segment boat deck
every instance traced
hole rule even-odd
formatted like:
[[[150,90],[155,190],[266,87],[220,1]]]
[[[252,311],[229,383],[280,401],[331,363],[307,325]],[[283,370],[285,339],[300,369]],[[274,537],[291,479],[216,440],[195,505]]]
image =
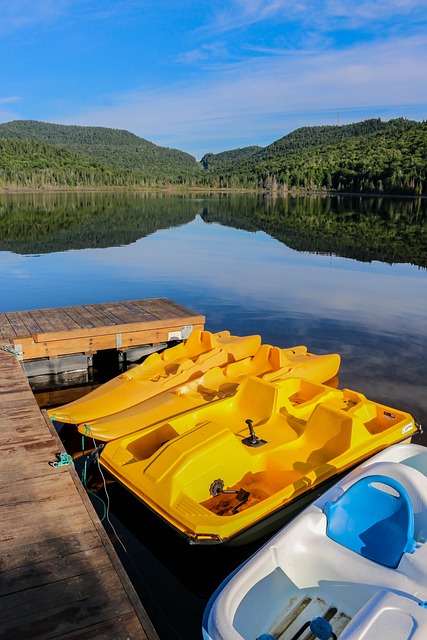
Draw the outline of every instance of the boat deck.
[[[0,556],[1,560],[0,603],[0,637],[18,640],[79,639],[96,637],[102,640],[159,640],[157,635],[94,510],[72,466],[53,467],[48,463],[56,460],[56,453],[65,451],[48,418],[39,409],[21,365],[15,355],[0,350],[0,449],[2,460],[0,467]]]
[[[124,350],[138,346],[186,338],[193,329],[203,329],[205,320],[203,316],[166,298],[148,299],[64,307],[55,309],[44,309],[4,313],[0,313],[0,345],[9,346],[21,360],[56,357],[79,353],[92,354],[100,350],[114,349]]]

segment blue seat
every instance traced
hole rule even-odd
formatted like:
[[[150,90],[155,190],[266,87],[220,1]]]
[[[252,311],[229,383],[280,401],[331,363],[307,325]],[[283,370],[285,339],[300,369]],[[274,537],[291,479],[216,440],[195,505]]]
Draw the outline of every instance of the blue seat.
[[[412,553],[415,547],[414,532],[414,516],[411,501],[408,494],[402,485],[392,478],[379,475],[371,475],[358,480],[334,502],[327,502],[324,507],[324,512],[327,518],[327,533],[328,537],[349,549],[380,564],[393,568],[397,567],[403,554],[407,552]]]

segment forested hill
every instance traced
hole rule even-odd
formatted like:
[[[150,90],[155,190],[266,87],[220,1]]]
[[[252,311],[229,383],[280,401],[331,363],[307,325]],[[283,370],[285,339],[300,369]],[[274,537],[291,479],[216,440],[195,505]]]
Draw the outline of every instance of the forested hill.
[[[227,154],[209,155],[208,168],[202,178],[207,184],[231,188],[254,188],[272,190],[327,190],[360,193],[381,193],[415,195],[427,195],[427,122],[417,122],[400,118],[385,122],[378,119],[342,126],[322,126],[301,128],[260,150],[252,153],[253,148],[236,150]]]
[[[221,152],[217,154],[209,153],[204,155],[201,161],[201,163],[204,169],[218,168],[224,166],[228,166],[237,165],[256,155],[258,152],[263,150],[263,148],[259,146],[250,146],[247,147]]]
[[[0,138],[24,140],[30,140],[51,145],[68,151],[101,164],[127,171],[139,171],[148,176],[173,176],[193,174],[200,170],[200,165],[193,156],[181,151],[156,145],[125,130],[118,130],[109,128],[71,125],[60,125],[28,120],[19,120],[0,124]]]
[[[362,194],[427,195],[427,123],[398,118],[388,121],[373,119],[349,125],[302,127],[265,147],[251,146],[215,154],[206,154],[200,163],[192,156],[178,150],[158,146],[127,131],[104,128],[57,125],[32,121],[17,121],[0,124],[0,187],[54,188],[111,187],[144,188],[172,185],[212,189],[245,189],[284,193],[289,191],[310,192],[344,192]]]

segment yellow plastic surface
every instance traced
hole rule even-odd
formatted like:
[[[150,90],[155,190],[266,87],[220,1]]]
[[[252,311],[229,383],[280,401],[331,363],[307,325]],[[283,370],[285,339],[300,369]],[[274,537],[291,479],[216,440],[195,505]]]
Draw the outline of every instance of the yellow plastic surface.
[[[190,541],[207,540],[225,541],[236,537],[247,528],[290,505],[295,499],[325,480],[342,472],[390,444],[410,438],[418,429],[410,415],[370,401],[363,395],[346,389],[338,390],[300,378],[290,378],[272,383],[254,376],[245,379],[234,395],[186,413],[107,444],[100,455],[101,464],[132,492]],[[249,499],[236,510],[238,494],[211,495],[210,489],[216,481],[222,481],[225,490],[249,491]],[[252,420],[256,438],[265,442],[257,446],[249,446],[247,418]]]
[[[223,366],[253,355],[261,344],[261,338],[257,335],[240,337],[232,336],[228,330],[214,334],[208,331],[194,330],[186,341],[164,351],[160,354],[154,353],[147,357],[143,363],[120,375],[85,396],[56,409],[49,410],[47,415],[59,422],[77,424],[97,419],[123,410],[173,387],[198,377],[213,367]]]
[[[265,344],[260,346],[254,355],[223,367],[215,367],[196,379],[167,390],[114,415],[103,417],[98,420],[86,422],[78,427],[80,432],[102,441],[107,441],[118,438],[150,426],[155,423],[227,397],[234,395],[240,384],[249,376],[259,376],[266,380],[275,381],[289,377],[307,377],[316,382],[325,382],[336,375],[340,364],[339,354],[316,355],[310,354],[304,346],[282,349]]]

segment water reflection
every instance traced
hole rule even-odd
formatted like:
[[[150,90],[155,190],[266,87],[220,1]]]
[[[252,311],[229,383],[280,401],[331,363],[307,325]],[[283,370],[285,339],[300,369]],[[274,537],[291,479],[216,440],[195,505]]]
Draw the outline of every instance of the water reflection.
[[[315,353],[338,352],[342,358],[338,386],[353,388],[375,400],[410,412],[427,427],[427,261],[426,200],[350,198],[305,198],[271,199],[252,197],[160,197],[118,194],[54,194],[0,197],[0,265],[2,276],[0,312],[152,297],[168,297],[205,315],[207,329],[214,331],[226,329],[237,335],[260,333],[264,342],[284,347],[302,343]],[[163,637],[199,639],[201,613],[209,592],[251,551],[199,550],[185,546],[115,484],[111,488],[112,520],[130,552],[126,554],[117,547]]]

